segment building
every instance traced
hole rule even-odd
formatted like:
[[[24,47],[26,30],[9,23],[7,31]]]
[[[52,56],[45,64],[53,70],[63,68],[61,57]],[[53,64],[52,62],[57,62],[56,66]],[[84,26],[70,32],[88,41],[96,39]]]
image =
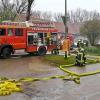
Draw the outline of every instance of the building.
[[[68,23],[68,34],[72,34],[74,38],[74,43],[75,41],[77,44],[78,40],[82,39],[80,40],[87,40],[87,38],[82,36],[81,36],[80,32],[80,28],[82,24],[83,23]],[[58,32],[64,36],[65,32],[65,27],[63,23],[55,22],[55,27],[60,31]]]

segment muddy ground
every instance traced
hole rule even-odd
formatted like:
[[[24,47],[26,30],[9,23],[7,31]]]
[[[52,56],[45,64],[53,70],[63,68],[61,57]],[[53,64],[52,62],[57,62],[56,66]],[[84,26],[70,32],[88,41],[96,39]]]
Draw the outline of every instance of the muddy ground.
[[[76,84],[72,81],[66,81],[59,79],[54,79],[46,81],[31,82],[25,83],[24,84],[22,87],[23,87],[23,93],[14,93],[11,95],[3,97],[2,95],[0,98],[0,100],[100,100],[100,74],[98,74],[96,75],[90,76],[81,78],[81,83],[80,85]],[[19,79],[23,77],[42,77],[54,75],[64,74],[64,72],[60,71],[59,68],[56,67],[51,65],[47,62],[44,61],[42,57],[34,56],[28,56],[27,54],[23,56],[13,56],[12,58],[8,59],[0,59],[0,76],[4,76],[10,78],[14,78]],[[79,67],[67,68],[70,70],[80,73],[91,71],[100,70],[100,62],[99,64],[89,65],[86,66],[81,68]]]

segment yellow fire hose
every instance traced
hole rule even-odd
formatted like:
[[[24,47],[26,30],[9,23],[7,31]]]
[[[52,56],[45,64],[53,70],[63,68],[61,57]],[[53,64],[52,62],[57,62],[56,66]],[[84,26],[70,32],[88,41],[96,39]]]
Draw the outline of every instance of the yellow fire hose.
[[[32,77],[26,78],[22,78],[18,80],[10,80],[4,77],[1,77],[0,80],[0,94],[1,96],[8,95],[14,92],[21,92],[22,91],[21,86],[22,83],[25,82],[31,82],[35,81],[48,80],[57,78],[64,79],[65,81],[65,79],[73,81],[78,84],[80,84],[80,77],[82,77],[96,74],[100,73],[100,70],[93,72],[91,72],[79,74],[75,72],[65,69],[65,67],[70,67],[74,65],[75,64],[70,64],[68,65],[61,65],[59,68],[63,71],[67,73],[68,74],[60,75],[52,76],[41,78],[30,78]]]
[[[21,92],[22,90],[20,86],[22,85],[18,82],[15,82],[10,80],[6,80],[1,82],[0,83],[0,96],[10,95],[11,93],[16,92]]]

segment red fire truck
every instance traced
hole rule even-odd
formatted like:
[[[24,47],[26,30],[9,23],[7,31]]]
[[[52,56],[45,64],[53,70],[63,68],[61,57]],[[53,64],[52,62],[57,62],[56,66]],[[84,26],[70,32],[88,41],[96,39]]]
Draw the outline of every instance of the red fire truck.
[[[31,54],[34,53],[38,53],[38,55],[45,55],[47,51],[49,51],[58,50],[57,45],[57,32],[58,32],[56,28],[55,30],[54,24],[51,22],[45,22],[36,21],[29,23],[31,22],[2,22],[0,25],[0,56],[2,56],[4,58],[8,58],[12,55],[10,54],[14,54],[15,50],[17,50],[24,49],[25,51],[26,52]]]

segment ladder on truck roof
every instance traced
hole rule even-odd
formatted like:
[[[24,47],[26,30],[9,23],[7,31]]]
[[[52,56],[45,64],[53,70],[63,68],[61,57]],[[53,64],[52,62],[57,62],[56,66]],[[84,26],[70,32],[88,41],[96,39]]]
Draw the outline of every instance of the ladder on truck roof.
[[[20,27],[29,27],[33,25],[33,24],[27,21],[23,22],[16,22],[6,21],[2,21],[1,25],[12,25]]]
[[[31,27],[35,28],[33,27],[44,28],[55,28],[55,26],[53,22],[46,21],[42,21],[34,20],[36,21],[28,22],[29,21],[22,22],[18,22],[4,21],[0,24],[3,25],[11,25],[25,27]]]

